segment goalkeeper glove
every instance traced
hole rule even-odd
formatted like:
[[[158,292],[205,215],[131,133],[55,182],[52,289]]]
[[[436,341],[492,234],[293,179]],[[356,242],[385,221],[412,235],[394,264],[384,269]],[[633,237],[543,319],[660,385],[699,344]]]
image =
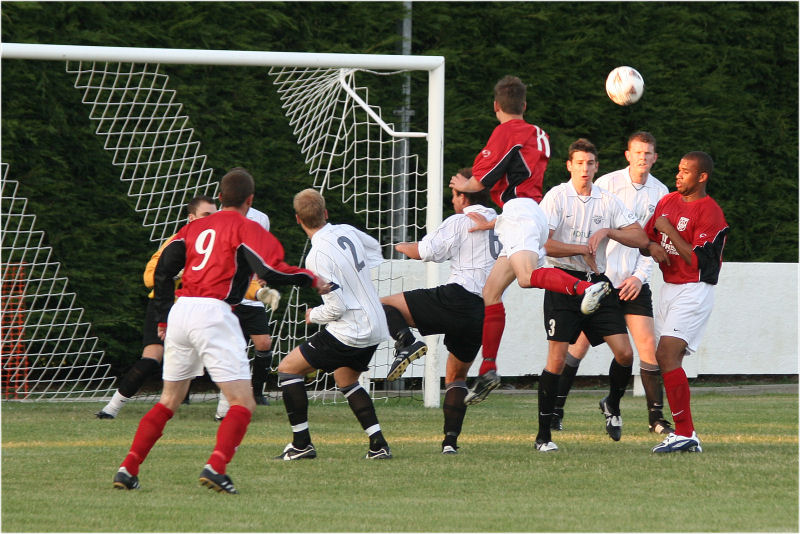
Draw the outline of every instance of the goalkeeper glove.
[[[278,291],[267,286],[266,286],[259,289],[256,293],[256,298],[261,302],[268,308],[275,312],[279,304],[281,296]]]

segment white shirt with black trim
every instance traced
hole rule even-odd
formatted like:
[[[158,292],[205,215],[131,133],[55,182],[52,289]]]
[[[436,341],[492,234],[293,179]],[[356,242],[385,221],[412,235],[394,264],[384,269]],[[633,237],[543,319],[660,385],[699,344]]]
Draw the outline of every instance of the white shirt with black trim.
[[[383,261],[380,242],[348,224],[335,225],[328,223],[313,235],[311,241],[312,246],[306,258],[306,267],[322,278],[336,284],[335,289],[322,297],[323,304],[312,309],[310,319],[313,323],[326,325],[328,332],[345,345],[361,348],[379,344],[389,338],[385,314],[370,275],[370,269],[379,266]]]
[[[498,239],[488,230],[469,232],[470,228],[475,224],[465,213],[478,213],[489,221],[493,220],[498,216],[494,209],[480,205],[466,207],[463,214],[454,214],[444,220],[437,230],[425,236],[417,245],[422,260],[440,263],[451,259],[450,274],[446,283],[457,283],[470,292],[480,296],[489,274],[499,253],[501,245]]]
[[[604,175],[594,181],[595,185],[609,191],[617,196],[627,208],[631,210],[643,228],[652,215],[659,200],[669,192],[667,187],[650,173],[644,184],[633,183],[630,177],[630,166]],[[606,253],[607,257],[606,274],[614,286],[618,288],[626,278],[632,275],[637,277],[643,283],[649,283],[655,263],[651,257],[641,255],[638,249],[625,246],[611,239],[607,246]]]
[[[635,216],[614,194],[593,184],[590,196],[583,196],[578,194],[571,181],[554,186],[543,198],[541,207],[547,217],[549,229],[555,231],[550,238],[567,244],[585,245],[593,233],[604,228],[618,229],[637,222]],[[588,273],[593,271],[581,256],[574,256],[555,258],[548,256],[546,262],[551,266]],[[606,266],[606,247],[609,239],[605,239],[599,245],[595,257],[598,273],[603,273]]]

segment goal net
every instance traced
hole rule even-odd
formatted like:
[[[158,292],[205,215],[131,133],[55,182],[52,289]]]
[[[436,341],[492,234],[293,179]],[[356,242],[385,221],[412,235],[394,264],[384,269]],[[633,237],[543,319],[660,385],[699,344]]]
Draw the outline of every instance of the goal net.
[[[121,175],[155,246],[184,224],[183,206],[198,193],[216,196],[217,186],[198,134],[189,126],[190,118],[176,91],[169,87],[170,64],[212,64],[262,68],[276,88],[310,175],[310,184],[329,198],[337,197],[384,246],[385,262],[371,273],[380,296],[438,283],[438,269],[392,258],[395,243],[417,239],[440,223],[442,196],[441,162],[443,95],[443,58],[355,55],[80,47],[52,45],[18,45],[5,43],[2,58],[39,59],[63,59],[86,108],[92,125]],[[58,383],[63,396],[103,396],[109,392],[108,366],[102,363],[103,353],[78,341],[92,329],[89,324],[70,326],[70,351],[57,365],[66,365],[69,380],[56,381],[55,357],[23,373],[18,354],[12,358],[5,350],[7,340],[30,356],[33,315],[15,308],[15,302],[30,300],[28,278],[34,271],[19,268],[13,272],[3,264],[3,322],[16,320],[14,329],[4,328],[3,381],[5,393],[6,375],[25,376],[26,386],[13,395],[32,399],[37,391],[51,391]],[[428,71],[428,127],[426,132],[402,132],[383,117],[388,113],[370,102],[369,86],[360,82],[373,77],[395,77],[412,70]],[[318,328],[304,323],[306,306],[297,289],[283,291],[288,304],[281,317],[272,319],[273,351],[280,358]],[[422,378],[425,406],[439,405],[438,338],[428,338],[430,353],[424,360],[409,367],[406,376]],[[375,398],[397,394],[375,385],[384,379],[393,356],[393,345],[382,343],[362,381]],[[331,376],[321,373],[315,377],[308,389],[325,402],[339,399]],[[6,206],[6,190],[13,184],[3,175],[3,225],[10,219]],[[6,287],[7,278],[26,282]],[[3,234],[3,255],[6,259],[7,231]],[[44,318],[57,322],[55,315],[44,313]],[[68,281],[64,279],[62,294],[67,294]],[[86,382],[90,371],[95,382]]]

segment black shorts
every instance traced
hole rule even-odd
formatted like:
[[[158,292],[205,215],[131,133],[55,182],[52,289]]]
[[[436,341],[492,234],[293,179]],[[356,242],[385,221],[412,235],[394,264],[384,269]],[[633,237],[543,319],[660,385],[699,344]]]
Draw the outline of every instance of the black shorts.
[[[653,317],[652,294],[649,284],[643,284],[639,294],[635,299],[626,301],[620,300],[620,306],[624,315],[635,315]],[[620,292],[616,289],[614,289],[614,293],[618,296]]]
[[[163,346],[164,342],[158,336],[157,327],[158,329],[158,318],[156,312],[154,300],[150,298],[148,298],[143,329],[143,336],[142,340],[143,346],[153,345],[155,344]]]
[[[231,308],[238,319],[245,338],[248,339],[252,335],[259,335],[270,334],[270,329],[268,323],[268,319],[266,311],[263,305],[254,306],[244,304],[240,304]]]
[[[595,346],[604,342],[604,337],[617,334],[627,334],[627,328],[620,304],[617,292],[613,291],[601,301],[601,305],[597,311],[590,315],[585,315],[579,310],[583,296],[579,295],[567,295],[546,290],[543,303],[544,317],[544,325],[548,340],[574,343],[583,330],[591,345]],[[609,281],[604,275],[594,275],[592,282]],[[568,272],[574,276],[575,272]]]
[[[448,350],[459,360],[466,363],[473,362],[481,346],[484,315],[484,302],[482,298],[466,290],[460,285],[453,283],[429,289],[419,289],[404,292],[404,296],[411,315],[421,335],[444,334],[444,343]]]
[[[367,371],[371,360],[378,345],[360,348],[346,345],[338,340],[326,330],[322,329],[302,343],[299,348],[303,356],[312,367],[327,372],[331,372],[342,367],[347,367],[362,372]]]

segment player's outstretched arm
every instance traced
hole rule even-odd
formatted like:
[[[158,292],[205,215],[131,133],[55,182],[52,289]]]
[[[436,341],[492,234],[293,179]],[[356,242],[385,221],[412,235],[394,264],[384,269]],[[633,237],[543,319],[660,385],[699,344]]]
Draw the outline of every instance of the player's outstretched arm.
[[[417,242],[402,242],[395,245],[395,250],[400,253],[405,255],[411,259],[420,260],[421,256],[419,252],[419,247]]]

